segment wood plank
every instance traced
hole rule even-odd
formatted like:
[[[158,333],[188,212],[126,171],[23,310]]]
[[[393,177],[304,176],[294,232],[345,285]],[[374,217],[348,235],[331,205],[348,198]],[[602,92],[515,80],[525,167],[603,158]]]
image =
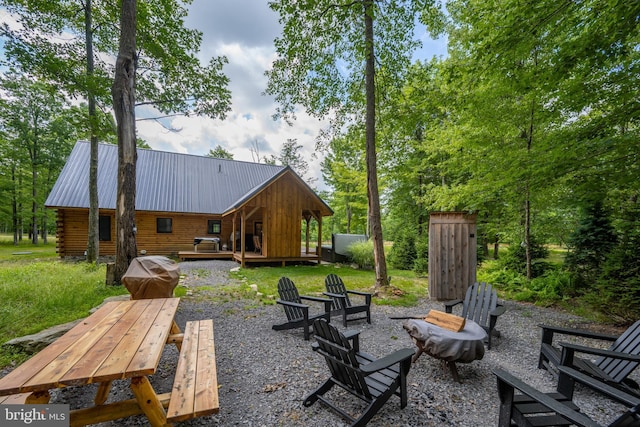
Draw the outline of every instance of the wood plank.
[[[424,319],[425,321],[443,328],[455,332],[459,332],[463,330],[466,322],[465,318],[461,317],[455,315],[432,309]]]
[[[88,318],[79,323],[73,328],[61,337],[8,374],[0,379],[0,395],[14,394],[20,392],[25,382],[29,381],[33,376],[44,368],[48,363],[54,360],[71,345],[74,343],[89,330],[91,330],[107,316],[112,312],[114,308],[118,303],[112,302],[104,305]]]
[[[198,380],[196,386],[196,391],[194,413],[196,417],[217,413],[219,409],[218,390],[217,374],[215,352],[213,325],[212,319],[199,321],[199,330],[200,328],[198,351],[197,374]]]
[[[75,342],[70,345],[53,360],[39,371],[28,381],[23,386],[21,391],[31,391],[54,388],[62,384],[60,380],[78,361],[82,359],[89,350],[109,332],[113,325],[117,323],[122,317],[129,313],[134,301],[126,301],[124,302],[117,302],[111,306],[111,311],[100,321],[81,335],[77,336]]]
[[[16,394],[5,396],[0,397],[0,404],[4,405],[13,404],[45,404],[49,402],[50,398],[48,391],[44,392],[24,393]]]
[[[160,356],[155,353],[162,353],[170,327],[170,323],[162,326],[162,331],[156,331],[164,335],[164,339],[160,348],[154,347],[146,347],[142,345],[148,333],[153,327],[155,321],[164,303],[164,299],[150,299],[148,300],[139,300],[149,302],[139,314],[139,316],[133,324],[123,325],[122,331],[115,331],[121,338],[109,356],[98,368],[93,375],[91,381],[96,382],[106,381],[119,374],[121,379],[154,374],[157,366],[157,362],[151,366],[145,365],[135,373],[127,370],[138,353],[153,360],[159,361]]]
[[[148,300],[138,300],[127,306],[129,309],[113,322],[105,323],[102,332],[96,336],[88,335],[79,340],[75,347],[73,356],[76,360],[59,379],[59,383],[65,385],[81,385],[93,382],[102,382],[121,378],[121,375],[111,373],[110,377],[103,377],[98,381],[93,380],[95,372],[113,355],[114,349],[123,338],[127,332],[138,320],[144,307],[149,304]],[[64,357],[58,363],[65,363]],[[42,373],[47,374],[46,370]]]
[[[199,328],[199,322],[187,322],[185,329],[185,333],[176,371],[174,384],[172,390],[170,403],[167,412],[167,417],[173,421],[178,421],[189,419],[193,411],[195,399],[195,378],[197,370],[197,352]]]
[[[132,358],[126,369],[127,373],[126,377],[133,376],[148,375],[156,370],[169,336],[170,332],[179,332],[179,329],[173,320],[179,304],[179,298],[172,298],[162,301],[162,305],[155,314],[155,318],[145,337],[140,344],[136,353]],[[149,310],[153,310],[156,307],[150,307]]]
[[[130,399],[128,400],[116,402],[85,408],[70,411],[70,427],[76,427],[105,422],[136,415],[143,414],[142,410],[136,399]],[[164,409],[168,406],[170,393],[165,393],[157,396]]]

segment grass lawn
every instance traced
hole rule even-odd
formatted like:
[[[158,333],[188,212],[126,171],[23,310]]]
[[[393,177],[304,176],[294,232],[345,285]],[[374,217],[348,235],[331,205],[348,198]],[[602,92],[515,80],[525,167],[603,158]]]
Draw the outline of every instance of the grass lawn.
[[[11,235],[0,235],[0,344],[13,338],[37,332],[52,326],[85,317],[90,309],[100,304],[106,297],[129,293],[123,286],[115,287],[105,285],[106,266],[102,264],[97,266],[81,262],[62,262],[55,253],[55,238],[50,238],[47,244],[33,245],[26,239],[14,246]],[[372,291],[375,280],[375,271],[356,270],[346,266],[322,265],[316,266],[260,267],[243,269],[231,275],[242,281],[240,287],[236,284],[214,289],[221,298],[246,298],[255,299],[257,303],[274,304],[277,293],[277,281],[282,276],[288,276],[295,282],[301,294],[321,294],[324,290],[324,278],[331,273],[337,273],[344,281],[349,290]],[[393,292],[374,297],[374,304],[411,306],[417,304],[420,298],[427,298],[427,278],[417,278],[413,272],[391,270]],[[23,354],[14,354],[0,347],[0,367],[24,361],[28,356]],[[262,296],[258,296],[250,290],[250,284],[257,284]],[[176,288],[176,295],[184,294],[184,288]]]
[[[265,267],[245,268],[231,275],[241,280],[247,288],[250,284],[256,284],[260,293],[268,300],[273,301],[277,295],[277,283],[279,278],[283,276],[289,277],[295,284],[300,294],[321,296],[325,289],[324,280],[327,275],[333,273],[341,277],[348,290],[356,290],[368,292],[374,292],[375,274],[374,270],[358,270],[345,265],[322,264],[309,266]],[[391,284],[391,292],[374,296],[373,303],[380,305],[413,306],[417,304],[420,299],[428,297],[428,282],[426,277],[417,277],[414,272],[401,270],[388,270],[388,274],[392,277]]]
[[[37,332],[52,326],[85,317],[91,308],[98,305],[108,296],[128,293],[124,287],[105,286],[106,267],[79,263],[61,262],[55,253],[55,239],[51,239],[47,244],[32,245],[29,241],[20,242],[17,246],[13,245],[12,236],[0,235],[0,344],[13,338]],[[26,355],[17,355],[0,348],[0,366],[5,366],[13,361],[20,362],[25,359]]]

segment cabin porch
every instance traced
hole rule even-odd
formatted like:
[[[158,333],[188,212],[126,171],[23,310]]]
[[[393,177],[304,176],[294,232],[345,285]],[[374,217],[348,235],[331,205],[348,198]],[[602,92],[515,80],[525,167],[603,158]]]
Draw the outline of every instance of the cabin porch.
[[[288,262],[321,262],[321,258],[316,252],[310,253],[306,253],[302,250],[299,257],[271,257],[252,252],[244,252],[244,263],[258,264],[273,263],[281,263],[283,267]],[[242,265],[243,263],[241,252],[234,252],[226,250],[214,251],[207,251],[199,250],[197,251],[180,251],[178,254],[180,261],[203,259],[209,259],[234,260]]]

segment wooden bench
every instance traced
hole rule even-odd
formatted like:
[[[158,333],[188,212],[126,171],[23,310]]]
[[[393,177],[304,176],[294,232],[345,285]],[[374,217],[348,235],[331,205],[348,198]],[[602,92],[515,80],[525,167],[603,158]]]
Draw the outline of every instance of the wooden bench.
[[[167,423],[176,422],[217,413],[219,409],[218,389],[213,328],[213,321],[210,319],[198,321],[190,321],[186,323],[175,378],[167,411]]]

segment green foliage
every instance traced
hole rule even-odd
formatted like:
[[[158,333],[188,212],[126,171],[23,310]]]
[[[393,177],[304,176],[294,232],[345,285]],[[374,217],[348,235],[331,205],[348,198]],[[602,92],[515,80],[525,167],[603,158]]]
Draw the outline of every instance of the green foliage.
[[[478,280],[491,283],[497,287],[506,298],[518,301],[530,302],[544,306],[555,305],[567,301],[573,293],[574,281],[571,274],[560,268],[549,268],[540,276],[528,281],[524,274],[505,268],[500,261],[486,261],[478,272]]]
[[[113,34],[119,34],[120,10],[117,3],[92,2],[92,26],[85,32],[85,2],[53,0],[45,2],[28,2],[24,0],[6,0],[5,7],[24,23],[21,29],[8,28],[3,35],[7,38],[4,48],[8,60],[30,74],[55,83],[66,93],[84,97],[92,90],[100,108],[111,107],[111,89],[114,69],[113,64],[102,59],[115,57],[118,51],[118,38]],[[200,31],[187,28],[184,21],[188,13],[183,1],[174,0],[148,0],[137,4],[137,51],[136,100],[142,105],[151,105],[163,114],[181,113],[208,116],[214,118],[224,118],[230,107],[231,95],[227,88],[228,79],[221,70],[228,60],[224,57],[210,58],[205,66],[198,55],[203,37]],[[86,70],[86,33],[90,34],[94,56],[94,71],[89,75]]]
[[[601,201],[597,201],[586,208],[580,223],[569,239],[569,251],[565,259],[565,265],[568,270],[574,272],[579,279],[580,285],[588,287],[601,275],[602,266],[617,240],[616,234],[611,222],[603,208]]]
[[[228,151],[219,144],[217,145],[216,145],[215,149],[210,149],[208,153],[207,152],[207,157],[211,157],[221,159],[233,160],[233,156],[234,157],[232,153]]]
[[[527,270],[526,259],[526,246],[522,244],[520,245],[513,245],[509,246],[508,250],[504,257],[501,258],[501,262],[504,267],[519,274],[526,275]],[[548,249],[543,245],[536,241],[536,239],[532,236],[530,240],[530,249],[532,261],[532,278],[540,277],[550,268],[549,264],[545,261],[548,255]]]
[[[298,105],[303,105],[311,115],[324,116],[334,111],[345,112],[363,111],[364,101],[362,80],[365,66],[366,45],[363,33],[365,15],[362,2],[337,4],[331,0],[318,0],[299,3],[293,3],[287,0],[269,1],[269,7],[278,14],[283,28],[282,36],[274,40],[278,56],[273,64],[273,68],[266,73],[269,79],[265,93],[274,95],[279,105],[278,116],[288,118],[293,116]],[[410,55],[420,45],[414,34],[417,13],[424,11],[427,5],[433,5],[433,1],[402,0],[391,2],[372,2],[372,14],[375,18],[374,33],[374,49],[377,61],[385,70],[387,78],[396,80],[404,74],[410,62]],[[337,120],[346,119],[348,114],[335,114]]]
[[[415,239],[413,235],[408,232],[404,232],[397,236],[389,253],[388,260],[392,268],[407,270],[410,270],[414,268],[414,264],[417,256]]]
[[[77,109],[69,106],[55,86],[40,82],[35,82],[31,79],[13,72],[8,72],[0,76],[0,89],[4,95],[0,102],[0,127],[4,133],[0,141],[0,224],[8,225],[11,231],[17,223],[22,230],[29,230],[29,234],[37,243],[38,235],[32,230],[45,230],[53,226],[54,221],[49,221],[51,212],[44,210],[44,202],[68,155],[78,136],[75,124]]]
[[[352,128],[345,136],[331,139],[327,152],[321,164],[324,182],[333,189],[327,199],[334,210],[334,215],[328,220],[328,229],[332,232],[357,233],[366,234],[368,206],[366,180],[366,169],[364,155],[364,138],[358,129]]]
[[[362,269],[369,269],[373,268],[374,264],[374,259],[373,244],[371,240],[361,241],[352,243],[348,248],[348,252],[351,259],[354,262]]]
[[[427,276],[428,271],[429,243],[428,235],[426,234],[416,240],[416,257],[413,268],[415,272],[418,276]]]
[[[593,299],[594,305],[600,310],[626,322],[637,320],[640,316],[640,258],[637,251],[640,246],[640,207],[636,201],[632,201],[625,208],[625,213],[619,224],[619,242],[607,255],[606,259],[602,264],[602,269],[594,287],[594,293],[599,297]]]

